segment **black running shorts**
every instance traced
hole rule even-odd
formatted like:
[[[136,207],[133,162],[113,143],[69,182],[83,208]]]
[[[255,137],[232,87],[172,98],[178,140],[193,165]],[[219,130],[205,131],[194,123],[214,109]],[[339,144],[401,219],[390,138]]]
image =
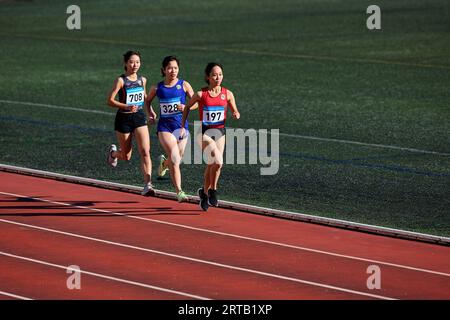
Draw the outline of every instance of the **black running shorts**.
[[[211,128],[204,126],[202,126],[202,134],[205,135],[205,134],[210,137],[212,138],[216,138],[217,139],[226,134],[226,129],[224,128]]]
[[[147,120],[145,112],[142,109],[135,113],[127,113],[117,112],[115,120],[115,130],[121,133],[129,133],[133,132],[136,128],[147,125]]]

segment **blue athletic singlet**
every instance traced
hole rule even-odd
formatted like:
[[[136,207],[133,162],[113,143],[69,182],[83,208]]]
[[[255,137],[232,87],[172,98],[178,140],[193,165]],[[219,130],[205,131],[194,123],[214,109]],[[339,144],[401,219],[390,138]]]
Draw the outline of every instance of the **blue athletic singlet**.
[[[139,111],[143,109],[145,97],[145,92],[144,90],[142,76],[138,76],[136,81],[129,80],[123,73],[121,76],[124,82],[122,89],[118,92],[119,96],[119,102],[124,103],[128,105],[135,105],[139,106]],[[128,112],[128,111],[120,109],[119,108],[118,112]]]
[[[159,99],[160,113],[160,117],[158,123],[157,132],[165,131],[173,133],[177,129],[181,128],[182,115],[183,115],[182,111],[178,110],[178,105],[186,103],[186,93],[183,87],[183,80],[179,79],[177,83],[174,86],[170,87],[165,86],[163,81],[159,82],[157,86],[156,95]],[[188,128],[188,122],[186,122],[185,128]]]

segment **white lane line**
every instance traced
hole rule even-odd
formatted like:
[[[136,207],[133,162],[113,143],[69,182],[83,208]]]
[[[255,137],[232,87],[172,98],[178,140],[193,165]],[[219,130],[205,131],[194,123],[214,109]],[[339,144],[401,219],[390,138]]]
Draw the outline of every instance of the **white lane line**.
[[[0,295],[2,295],[14,298],[21,300],[33,300],[33,299],[25,297],[18,295],[3,291],[0,291]]]
[[[290,281],[323,288],[328,289],[374,298],[386,300],[398,300],[396,299],[384,296],[371,294],[363,292],[344,288],[306,280],[270,273],[260,271],[246,268],[229,265],[206,260],[199,259],[166,252],[135,246],[112,241],[91,237],[59,230],[36,226],[8,220],[0,219],[0,222],[31,228],[64,235],[107,244],[126,248],[170,257],[218,267],[228,269],[240,271],[264,276],[284,280]],[[2,251],[0,254],[4,254]]]
[[[307,136],[294,134],[279,133],[280,136],[290,137],[298,139],[315,140],[323,142],[330,142],[335,143],[350,144],[368,147],[382,148],[386,149],[390,149],[415,153],[431,154],[435,155],[446,156],[450,156],[450,153],[439,152],[419,149],[413,148],[401,147],[390,145],[377,144],[360,142],[356,141],[336,139],[332,138],[323,138],[311,136]],[[270,133],[273,134],[275,133]]]
[[[196,299],[205,300],[211,300],[204,297],[183,292],[155,286],[133,281],[128,280],[106,275],[88,271],[84,270],[80,270],[80,273],[114,281],[136,286],[142,287],[154,290],[170,293],[187,297]],[[67,270],[67,266],[64,266],[48,262],[27,257],[20,256],[5,252],[1,251],[0,250],[0,254],[6,256],[27,261],[53,267],[62,269]]]
[[[326,138],[294,134],[282,133],[272,133],[269,129],[268,134],[278,135],[283,137],[317,141],[335,143],[358,145],[360,146],[378,148],[390,149],[415,153],[429,154],[443,156],[450,156],[450,153],[439,152],[419,149],[415,148],[400,147],[391,145],[376,144],[347,140],[331,138]],[[105,115],[111,116],[115,116],[115,112],[110,112],[95,110],[96,107],[92,107],[88,109],[53,105],[48,104],[20,101],[4,100],[0,100],[0,103],[16,104],[23,105],[39,107],[72,111]],[[228,127],[228,129],[242,129],[240,128],[232,128]]]
[[[307,60],[320,60],[340,62],[342,61],[351,62],[363,63],[382,64],[406,66],[424,68],[429,68],[450,69],[450,65],[440,65],[421,63],[415,63],[400,61],[393,61],[378,59],[370,59],[347,57],[325,56],[306,54],[301,54],[276,52],[256,50],[241,49],[221,47],[219,48],[214,48],[203,46],[194,46],[165,44],[155,44],[133,41],[119,41],[116,39],[104,39],[84,37],[82,38],[76,38],[60,36],[47,36],[24,34],[14,34],[13,37],[19,37],[40,39],[53,40],[59,40],[76,42],[103,43],[117,45],[117,44],[156,48],[163,48],[188,50],[203,51],[216,51],[250,55],[287,58]],[[0,36],[11,36],[11,34],[0,34]]]
[[[299,246],[292,245],[266,240],[244,236],[212,230],[185,225],[153,219],[130,215],[115,212],[107,210],[92,208],[84,206],[73,205],[68,203],[58,202],[40,198],[21,195],[4,192],[0,192],[0,194],[16,197],[33,199],[39,201],[65,206],[81,209],[121,216],[128,218],[152,222],[162,224],[198,231],[246,240],[269,244],[282,247],[305,251],[354,260],[367,262],[373,264],[380,264],[393,267],[443,276],[450,277],[449,273],[442,272],[393,263],[382,261],[341,254]]]
[[[341,57],[325,56],[302,54],[296,54],[282,53],[266,51],[245,50],[239,49],[232,49],[224,48],[223,51],[234,53],[242,53],[252,55],[266,56],[286,58],[300,59],[313,60],[325,60],[339,62],[343,61],[348,62],[367,63],[380,64],[395,65],[416,67],[423,68],[429,68],[450,69],[450,66],[446,65],[440,65],[417,63],[412,63],[397,61],[393,61],[377,59],[351,58]]]
[[[89,109],[87,109],[71,107],[61,106],[48,104],[20,101],[4,100],[0,100],[0,103],[15,104],[31,106],[38,107],[43,107],[53,109],[81,112],[99,114],[106,115],[115,116],[115,114],[116,113],[97,110],[96,111],[94,106]]]

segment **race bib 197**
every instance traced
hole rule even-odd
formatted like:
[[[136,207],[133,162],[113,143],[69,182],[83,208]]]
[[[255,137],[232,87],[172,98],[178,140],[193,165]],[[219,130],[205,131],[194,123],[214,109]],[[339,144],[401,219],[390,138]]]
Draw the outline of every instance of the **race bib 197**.
[[[202,121],[204,125],[219,125],[224,123],[225,117],[225,107],[223,106],[204,106],[203,109],[202,117]]]
[[[139,87],[135,88],[127,89],[126,104],[128,105],[132,105],[143,106],[145,97],[144,90],[142,87]]]

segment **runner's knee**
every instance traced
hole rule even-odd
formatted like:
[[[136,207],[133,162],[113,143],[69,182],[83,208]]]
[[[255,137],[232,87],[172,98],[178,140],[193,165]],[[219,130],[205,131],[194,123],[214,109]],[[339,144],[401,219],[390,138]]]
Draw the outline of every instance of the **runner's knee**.
[[[125,161],[130,161],[132,156],[132,152],[131,151],[127,152],[121,151],[122,156],[121,159]]]
[[[140,150],[140,155],[141,153],[142,158],[150,158],[150,153],[149,149],[144,149],[144,148]]]
[[[178,151],[176,152],[172,152],[169,158],[170,164],[174,166],[179,166],[181,162],[181,158],[179,153]]]

